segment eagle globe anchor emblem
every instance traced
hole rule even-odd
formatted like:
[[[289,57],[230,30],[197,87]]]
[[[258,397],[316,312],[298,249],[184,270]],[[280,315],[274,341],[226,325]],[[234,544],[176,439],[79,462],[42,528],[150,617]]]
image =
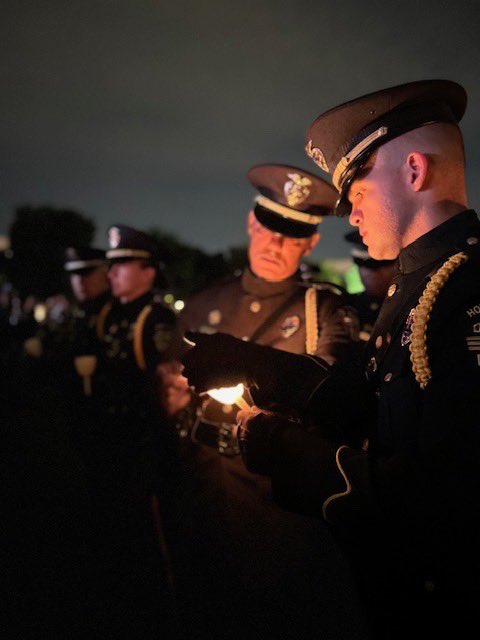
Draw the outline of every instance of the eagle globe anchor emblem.
[[[291,179],[284,183],[284,192],[287,202],[290,207],[294,208],[302,204],[307,199],[310,194],[310,186],[312,185],[312,181],[308,178],[297,173],[290,173],[286,175]]]

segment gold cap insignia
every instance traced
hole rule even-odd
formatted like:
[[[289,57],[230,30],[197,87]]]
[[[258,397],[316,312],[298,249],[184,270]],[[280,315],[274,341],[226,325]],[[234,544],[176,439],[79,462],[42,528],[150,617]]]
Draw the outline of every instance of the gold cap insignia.
[[[109,247],[113,249],[115,248],[119,245],[121,238],[120,230],[117,227],[113,227],[109,229]]]
[[[311,186],[312,182],[309,178],[302,176],[297,173],[291,173],[286,175],[291,179],[284,183],[284,192],[288,205],[293,208],[303,203],[308,197],[310,193],[309,187]]]
[[[324,156],[321,150],[317,147],[312,147],[312,140],[310,139],[307,144],[305,148],[307,154],[324,172],[329,172],[328,166]]]

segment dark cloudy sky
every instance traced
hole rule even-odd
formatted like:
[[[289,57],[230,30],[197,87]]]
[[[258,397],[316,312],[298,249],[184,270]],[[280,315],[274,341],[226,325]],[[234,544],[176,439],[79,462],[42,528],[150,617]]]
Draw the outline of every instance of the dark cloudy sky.
[[[478,205],[480,156],[480,21],[477,1],[405,1],[245,0],[17,0],[0,3],[1,151],[0,184],[0,233],[7,232],[15,206],[24,203],[69,206],[93,216],[98,226],[97,245],[103,245],[106,226],[114,221],[144,227],[159,226],[204,249],[214,251],[244,243],[244,218],[254,193],[244,177],[249,166],[261,162],[285,162],[316,171],[303,152],[305,129],[319,113],[342,101],[386,86],[426,78],[450,78],[466,86],[470,101],[463,124],[469,161],[468,180],[472,206]],[[347,253],[342,238],[347,223],[332,219],[323,225],[322,255],[337,256]]]

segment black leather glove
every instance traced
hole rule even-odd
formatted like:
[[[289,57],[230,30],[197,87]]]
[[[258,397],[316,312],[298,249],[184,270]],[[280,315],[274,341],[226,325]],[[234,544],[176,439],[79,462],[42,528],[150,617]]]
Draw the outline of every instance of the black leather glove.
[[[261,413],[251,418],[244,424],[238,424],[237,436],[241,455],[245,465],[250,472],[270,476],[273,470],[273,457],[272,444],[282,428],[294,426],[289,419],[277,414],[270,414]]]
[[[198,394],[213,388],[233,386],[241,382],[247,385],[256,405],[262,408],[274,409],[278,411],[293,410],[298,413],[302,413],[317,390],[330,376],[331,367],[322,359],[310,356],[293,354],[280,350],[243,341],[226,334],[218,333],[211,335],[191,332],[187,332],[185,338],[196,345],[182,359],[184,366],[183,374]]]

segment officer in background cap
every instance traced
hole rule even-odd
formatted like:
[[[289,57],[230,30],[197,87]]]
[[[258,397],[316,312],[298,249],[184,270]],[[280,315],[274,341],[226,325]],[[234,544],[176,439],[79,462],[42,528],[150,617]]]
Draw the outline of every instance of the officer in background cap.
[[[55,368],[59,376],[59,384],[64,380],[65,369],[73,367],[72,359],[76,353],[80,353],[89,348],[99,312],[109,298],[109,286],[105,250],[89,247],[67,247],[64,253],[63,267],[69,279],[74,302],[65,310],[60,300],[60,310],[55,312],[52,301],[46,306],[46,317],[36,335],[25,342],[25,351],[33,357],[47,359],[51,367]]]
[[[190,443],[190,449],[185,451],[188,462],[194,469],[190,531],[184,518],[186,539],[195,540],[193,558],[182,562],[186,593],[182,599],[186,603],[186,613],[197,633],[216,638],[232,637],[306,637],[323,632],[330,637],[345,637],[337,627],[331,627],[335,615],[323,616],[322,607],[329,606],[334,611],[338,603],[332,595],[335,589],[348,591],[346,572],[339,571],[329,586],[320,567],[324,547],[333,545],[329,533],[315,520],[283,512],[271,503],[269,483],[259,476],[253,478],[243,467],[233,433],[238,407],[219,403],[211,398],[194,396],[187,390],[187,399],[192,398],[179,423]],[[301,259],[308,256],[319,240],[318,226],[325,215],[331,215],[337,193],[327,182],[300,168],[278,164],[261,164],[249,169],[248,180],[256,191],[253,207],[247,215],[248,251],[249,265],[241,275],[213,285],[190,299],[181,315],[182,327],[208,334],[224,332],[244,340],[295,353],[320,354],[331,362],[349,350],[357,328],[355,312],[347,307],[339,291],[331,285],[319,283],[316,289],[302,282],[299,276]],[[341,605],[352,609],[352,614],[342,631],[356,620],[352,602],[347,599]],[[307,615],[312,609],[312,601],[318,605],[314,616]]]
[[[375,260],[369,256],[367,247],[363,242],[357,229],[348,233],[344,237],[347,242],[351,244],[351,255],[353,262],[357,265],[360,279],[364,288],[362,292],[351,295],[349,301],[357,311],[359,317],[360,327],[359,337],[363,341],[368,342],[382,303],[386,295],[395,271],[395,260]]]
[[[105,582],[102,595],[104,605],[118,634],[124,624],[135,624],[140,633],[142,628],[152,627],[165,632],[169,618],[165,597],[168,589],[167,558],[159,556],[159,548],[165,552],[163,543],[159,546],[153,522],[162,527],[161,540],[171,524],[173,487],[176,483],[177,458],[174,428],[170,426],[160,399],[162,395],[156,369],[159,364],[170,359],[176,344],[176,316],[161,303],[161,298],[155,287],[161,275],[159,246],[153,237],[133,227],[118,224],[109,227],[106,257],[109,262],[108,277],[110,281],[112,298],[100,311],[96,327],[99,361],[93,384],[93,402],[96,414],[95,429],[91,436],[89,468],[95,490],[96,517],[99,528],[97,538],[101,577]]]
[[[78,302],[82,303],[99,299],[109,291],[109,285],[107,275],[107,264],[104,250],[91,247],[70,247],[65,250],[64,269],[68,273],[73,294]]]
[[[249,469],[271,475],[275,498],[292,508],[315,510],[330,523],[349,552],[376,639],[405,638],[414,627],[419,634],[455,637],[468,634],[477,619],[480,568],[477,551],[480,534],[478,511],[479,469],[480,361],[478,355],[480,280],[480,225],[476,213],[467,207],[463,139],[458,125],[466,108],[466,92],[459,84],[444,80],[427,80],[385,89],[343,104],[318,117],[307,133],[307,151],[319,166],[330,173],[340,196],[335,210],[357,227],[373,259],[398,259],[398,270],[388,290],[365,353],[366,368],[352,381],[352,370],[331,372],[324,364],[290,355],[290,366],[283,362],[280,378],[274,350],[238,351],[243,373],[232,355],[237,349],[229,336],[200,344],[186,356],[185,374],[200,391],[205,381],[200,380],[198,364],[202,361],[209,383],[222,381],[211,377],[214,359],[204,360],[213,347],[230,361],[230,370],[251,381],[256,405],[272,407],[273,400],[296,408],[307,424],[311,419],[321,426],[332,410],[339,425],[364,420],[364,432],[370,442],[368,450],[352,446],[342,438],[317,438],[279,415],[243,413],[239,416],[241,449]],[[344,402],[332,406],[330,394],[341,389]],[[361,391],[366,369],[369,381]],[[259,372],[252,358],[263,363]]]

